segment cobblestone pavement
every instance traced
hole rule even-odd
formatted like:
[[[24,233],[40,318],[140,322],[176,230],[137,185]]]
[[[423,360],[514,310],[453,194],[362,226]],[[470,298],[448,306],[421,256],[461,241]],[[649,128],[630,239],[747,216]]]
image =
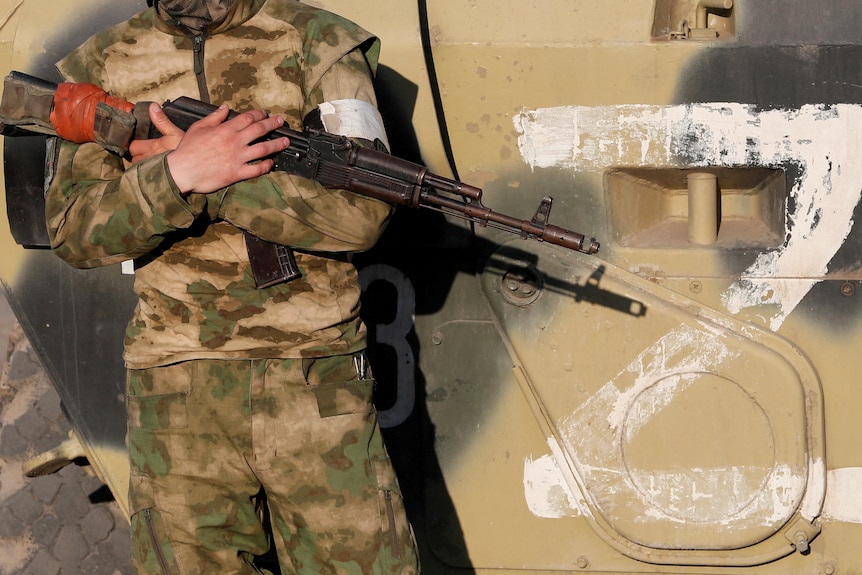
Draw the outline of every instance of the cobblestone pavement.
[[[72,464],[53,474],[35,478],[25,477],[21,466],[31,457],[55,447],[68,438],[69,424],[62,412],[59,398],[9,309],[5,300],[0,294],[0,346],[2,370],[0,374],[0,575],[126,575],[132,573],[129,555],[129,534],[127,522],[107,488],[96,478],[87,473],[86,468]]]

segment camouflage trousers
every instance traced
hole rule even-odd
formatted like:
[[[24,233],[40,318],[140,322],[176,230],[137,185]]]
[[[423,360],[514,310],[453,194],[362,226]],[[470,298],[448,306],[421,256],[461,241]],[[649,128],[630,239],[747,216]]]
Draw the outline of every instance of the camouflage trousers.
[[[418,572],[418,559],[395,475],[383,444],[371,399],[373,380],[359,380],[352,355],[316,359],[276,360],[195,360],[167,366],[129,372],[127,395],[131,473],[130,498],[133,561],[139,574],[234,574],[262,572],[252,565],[253,558],[269,551],[270,539],[256,502],[263,491],[270,518],[272,540],[283,575],[412,575]]]

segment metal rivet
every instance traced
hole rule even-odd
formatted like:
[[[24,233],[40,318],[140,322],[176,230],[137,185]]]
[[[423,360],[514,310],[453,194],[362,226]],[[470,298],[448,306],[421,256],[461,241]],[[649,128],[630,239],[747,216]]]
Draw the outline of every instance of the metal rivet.
[[[506,271],[502,279],[502,295],[508,302],[518,306],[526,306],[531,304],[537,300],[543,288],[543,280],[541,274],[530,264],[522,267],[513,267]]]

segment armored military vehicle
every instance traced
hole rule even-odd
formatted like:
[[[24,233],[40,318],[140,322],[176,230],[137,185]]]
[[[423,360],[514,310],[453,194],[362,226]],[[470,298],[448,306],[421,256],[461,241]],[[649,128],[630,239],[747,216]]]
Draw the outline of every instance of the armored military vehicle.
[[[862,233],[855,228],[862,190],[862,38],[858,30],[862,7],[856,0],[685,0],[405,1],[308,0],[352,19],[380,36],[384,47],[377,87],[394,154],[483,189],[488,206],[529,219],[543,196],[552,196],[554,222],[599,238],[603,249],[594,256],[509,235],[433,212],[400,209],[379,246],[359,259],[381,418],[419,542],[425,573],[559,572],[819,575],[862,571],[862,452],[859,448],[862,357]],[[125,490],[122,333],[134,302],[130,278],[121,267],[75,271],[47,251],[40,203],[45,141],[43,137],[4,138],[6,218],[0,223],[0,277],[10,301],[62,398],[82,451],[123,505]],[[0,67],[57,81],[52,63],[90,34],[143,8],[143,2],[0,0]],[[43,458],[32,471],[50,471],[56,463]]]

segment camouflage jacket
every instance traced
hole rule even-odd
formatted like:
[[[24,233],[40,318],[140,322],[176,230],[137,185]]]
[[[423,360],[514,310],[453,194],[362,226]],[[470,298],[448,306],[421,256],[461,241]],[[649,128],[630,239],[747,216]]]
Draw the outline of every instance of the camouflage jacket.
[[[376,242],[392,210],[389,205],[341,190],[327,190],[311,181],[278,172],[236,184],[211,195],[182,197],[172,181],[162,154],[133,165],[93,144],[76,145],[63,142],[56,159],[56,171],[47,194],[47,215],[52,247],[59,256],[76,267],[87,268],[136,259],[135,289],[140,299],[127,331],[124,359],[130,368],[144,368],[197,358],[315,357],[353,352],[365,346],[365,330],[358,316],[360,289],[356,270],[344,254],[368,249]],[[57,65],[68,80],[98,84],[113,95],[133,101],[163,101],[184,95],[199,98],[204,87],[213,104],[227,103],[238,112],[258,108],[284,116],[290,128],[301,129],[301,119],[321,102],[352,97],[376,104],[371,78],[380,45],[373,36],[342,18],[293,0],[237,0],[226,20],[208,34],[203,43],[155,18],[152,8],[93,37]],[[294,247],[303,278],[264,289],[255,289],[241,230]]]

